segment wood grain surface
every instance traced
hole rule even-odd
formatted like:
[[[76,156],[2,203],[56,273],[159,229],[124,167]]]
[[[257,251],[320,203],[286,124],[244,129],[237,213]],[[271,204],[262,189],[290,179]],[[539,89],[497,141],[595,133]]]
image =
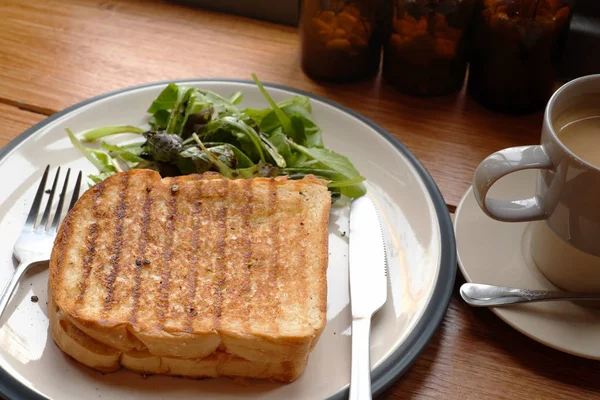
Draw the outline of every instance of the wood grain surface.
[[[476,104],[463,92],[450,96],[431,98],[419,98],[402,95],[378,78],[345,85],[314,82],[305,76],[299,67],[298,38],[296,29],[177,5],[167,1],[104,1],[94,0],[20,1],[2,0],[0,7],[0,146],[44,117],[75,103],[105,92],[154,81],[182,78],[227,78],[250,79],[250,72],[256,72],[263,81],[286,85],[327,97],[359,112],[395,135],[418,157],[433,176],[452,211],[470,183],[474,169],[485,156],[504,147],[535,143],[539,140],[542,113],[517,117],[493,113]],[[535,342],[509,327],[488,310],[468,308],[458,295],[459,274],[455,291],[446,317],[431,343],[410,370],[383,394],[382,399],[580,399],[600,398],[600,363],[559,353]]]
[[[422,355],[408,372],[381,397],[385,399],[398,399],[515,400],[548,400],[552,399],[585,400],[600,398],[600,373],[599,362],[580,358],[551,349],[526,337],[507,325],[486,308],[469,308],[459,296],[458,289],[465,280],[458,276],[450,306],[440,328]]]
[[[15,107],[0,103],[0,148],[4,146],[18,135],[46,117],[40,114],[34,113],[27,111],[21,110]]]

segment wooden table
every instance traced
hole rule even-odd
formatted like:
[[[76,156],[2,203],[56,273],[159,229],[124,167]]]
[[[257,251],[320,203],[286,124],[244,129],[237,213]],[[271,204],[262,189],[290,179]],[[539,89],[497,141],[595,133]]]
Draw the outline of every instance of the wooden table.
[[[296,29],[182,6],[165,1],[72,0],[5,1],[0,2],[0,146],[45,117],[79,101],[112,90],[154,81],[181,78],[248,78],[255,71],[263,81],[288,85],[330,98],[363,114],[396,136],[419,158],[435,179],[452,213],[469,185],[474,169],[485,156],[503,147],[537,143],[543,113],[517,117],[493,113],[478,105],[463,93],[437,98],[418,98],[402,95],[377,78],[353,84],[324,84],[313,81],[304,75],[299,66],[298,37]],[[473,309],[463,304],[456,291],[440,330],[415,365],[381,397],[393,399],[587,399],[600,396],[600,363],[564,354],[538,344],[515,331],[486,309]],[[458,273],[456,289],[464,281]]]

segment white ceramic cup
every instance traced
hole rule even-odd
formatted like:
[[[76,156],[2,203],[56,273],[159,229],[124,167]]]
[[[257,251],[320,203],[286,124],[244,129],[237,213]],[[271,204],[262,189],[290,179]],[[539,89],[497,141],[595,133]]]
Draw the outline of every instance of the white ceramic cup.
[[[538,267],[551,282],[564,289],[574,291],[600,291],[600,169],[577,156],[561,142],[553,127],[554,120],[568,108],[572,107],[578,97],[587,94],[600,94],[600,75],[590,75],[573,80],[559,88],[548,102],[545,112],[541,137],[541,144],[503,149],[489,156],[478,166],[473,179],[474,194],[479,205],[487,215],[497,220],[509,222],[538,221],[532,229],[531,254]],[[487,196],[489,190],[495,182],[505,175],[524,169],[539,169],[535,196],[529,198],[509,200],[494,199]]]

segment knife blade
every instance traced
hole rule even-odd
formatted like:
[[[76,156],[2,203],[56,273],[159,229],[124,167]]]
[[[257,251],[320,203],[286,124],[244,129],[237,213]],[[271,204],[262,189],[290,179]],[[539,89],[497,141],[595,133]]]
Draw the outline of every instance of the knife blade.
[[[350,294],[352,317],[352,357],[350,391],[349,400],[366,399],[371,399],[370,354],[370,325],[372,315],[384,305],[387,299],[387,260],[383,236],[383,232],[375,205],[369,197],[363,196],[353,201],[350,210],[349,249],[349,270]]]

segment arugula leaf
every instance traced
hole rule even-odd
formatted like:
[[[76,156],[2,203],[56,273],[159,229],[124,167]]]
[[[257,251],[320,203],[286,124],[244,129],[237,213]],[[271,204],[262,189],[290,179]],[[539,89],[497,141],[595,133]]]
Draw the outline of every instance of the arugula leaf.
[[[105,167],[108,171],[117,172],[122,172],[122,170],[116,161],[107,153],[103,151],[94,149],[90,149],[86,149],[97,158],[96,159],[100,161]]]
[[[306,136],[304,126],[302,119],[299,116],[295,115],[290,118],[290,119],[294,128],[295,136],[290,138],[296,143],[302,145],[307,146],[308,142]]]
[[[289,114],[296,114],[298,113],[310,118],[312,111],[312,107],[310,103],[310,98],[307,96],[298,96],[298,95],[291,98],[278,103],[279,107],[286,110]]]
[[[106,142],[102,142],[102,148],[110,152],[126,151],[133,154],[137,156],[140,156],[147,151],[144,147],[144,142],[138,143],[134,143],[123,145],[118,145],[110,144]]]
[[[150,116],[148,120],[149,125],[155,130],[162,130],[166,129],[170,116],[170,110],[162,109],[157,111],[154,115]]]
[[[324,147],[321,133],[321,129],[313,122],[311,118],[299,114],[295,114],[292,118],[292,121],[296,124],[301,124],[303,128],[303,137],[305,141],[305,144],[299,143],[300,144],[310,148],[315,147],[322,148]]]
[[[98,183],[104,180],[110,176],[114,174],[115,173],[109,172],[101,172],[103,173],[95,174],[89,174],[88,177],[94,184]]]
[[[224,161],[222,157],[218,157],[217,154],[213,154],[215,147],[209,149],[202,143],[197,134],[193,133],[192,136],[204,154],[208,156],[213,164],[219,171],[224,176],[231,179],[242,178],[251,178],[257,176],[278,176],[278,170],[275,166],[259,161],[259,163],[243,168],[233,168]],[[239,166],[243,165],[241,162]]]
[[[313,175],[319,178],[330,181],[328,184],[328,188],[338,188],[352,186],[361,183],[364,179],[361,175],[351,179],[345,179],[343,174],[336,171],[326,169],[314,168],[286,168],[281,171],[288,174],[293,177],[300,178],[310,175]]]
[[[102,148],[109,151],[110,156],[117,159],[121,161],[127,165],[129,169],[138,168],[144,168],[148,167],[153,163],[139,156],[144,150],[140,144],[136,144],[135,147],[128,147],[133,150],[131,152],[127,147],[123,146],[112,145],[105,142],[102,143]]]
[[[294,136],[294,128],[289,118],[278,106],[270,96],[263,86],[254,72],[252,75],[253,79],[261,92],[271,106],[273,110],[277,116],[282,126],[285,133],[289,136]]]
[[[254,123],[258,127],[259,127],[261,131],[268,132],[264,129],[260,128],[261,123],[266,115],[272,113],[272,109],[268,108],[269,109],[250,109],[246,108],[248,109],[243,110],[241,116],[247,124]],[[274,117],[273,118],[276,125],[280,125],[277,119],[275,114],[273,113]]]
[[[109,126],[101,128],[89,130],[81,136],[86,141],[94,141],[100,138],[111,135],[123,133],[130,133],[141,134],[145,131],[140,128],[128,125],[122,126]]]
[[[232,144],[227,143],[222,145],[218,145],[210,148],[210,152],[214,152],[222,146],[233,152],[235,159],[235,168],[246,168],[254,166],[256,164],[245,155],[242,151]]]
[[[307,165],[306,161],[303,165],[294,165],[291,167],[307,167],[317,169],[327,169],[339,173],[337,181],[342,181],[358,179],[362,182],[364,179],[352,164],[347,158],[331,150],[323,148],[308,148],[297,144],[290,140],[288,140],[290,147],[304,154],[309,158],[308,162],[309,164],[311,159],[317,162]],[[334,188],[342,194],[352,198],[361,196],[366,193],[366,189],[362,183],[356,183],[350,186],[342,186],[338,188]]]
[[[323,143],[320,129],[313,121],[310,116],[311,108],[309,98],[305,96],[296,96],[292,98],[276,104],[288,116],[293,128],[291,133],[287,135],[297,143],[307,147],[323,147]],[[259,110],[247,109],[243,112],[256,122],[262,132],[270,133],[283,126],[276,112],[272,109]]]
[[[203,173],[210,170],[213,164],[209,156],[207,155],[195,145],[187,147],[180,152],[180,158],[175,161],[176,164],[182,174]]]
[[[159,95],[153,102],[146,112],[154,114],[160,110],[171,110],[175,105],[178,99],[181,88],[174,83],[170,83]]]
[[[241,91],[237,91],[230,96],[228,100],[231,104],[235,105],[239,104],[242,100],[243,98],[243,94]]]
[[[288,143],[292,149],[298,150],[300,152],[305,154],[311,158],[326,166],[330,169],[338,172],[349,178],[353,178],[360,175],[349,160],[345,157],[329,149],[309,148],[299,145],[288,139]]]
[[[199,138],[195,132],[192,136],[202,151],[208,156],[212,163],[214,165],[218,168],[219,172],[224,176],[228,178],[233,178],[235,174],[234,175],[234,170],[230,167],[218,157],[214,154],[209,151],[204,145]]]
[[[214,111],[212,104],[204,98],[200,92],[192,92],[188,100],[184,114],[175,133],[185,138],[189,137],[196,127],[196,125],[205,125],[211,118]]]
[[[194,93],[195,89],[183,86],[179,86],[174,83],[170,83],[158,96],[147,110],[148,113],[153,114],[149,120],[149,124],[155,129],[164,129],[171,134],[175,133],[180,134],[184,120],[187,102],[190,96]]]
[[[221,115],[239,115],[239,111],[235,106],[234,102],[240,102],[242,96],[241,92],[234,93],[231,98],[233,102],[219,95],[211,91],[185,87],[170,83],[152,104],[147,111],[153,115],[149,119],[149,124],[155,129],[165,129],[167,133],[181,135],[185,134],[189,135],[193,129],[186,129],[186,125],[189,119],[205,110],[211,110],[215,118]]]
[[[353,179],[341,180],[334,182],[330,182],[328,185],[329,188],[337,188],[350,187],[359,184],[363,181],[364,181],[364,177],[360,176],[354,178]]]
[[[186,105],[190,97],[194,92],[193,88],[180,87],[177,99],[171,111],[170,117],[166,128],[166,132],[170,134],[175,134],[180,135],[181,133],[183,120],[185,117],[185,113]]]
[[[282,125],[273,107],[261,110],[251,109],[244,110],[243,113],[255,120],[260,127],[261,130],[268,133]],[[309,98],[305,96],[297,96],[277,103],[277,106],[286,114],[290,116],[298,114],[310,119],[311,108]]]
[[[255,165],[243,152],[236,147],[228,143],[227,143],[209,147],[208,151],[216,155],[224,162],[228,164],[232,168],[246,168],[251,167]]]
[[[281,126],[275,130],[268,134],[264,133],[259,134],[261,137],[265,137],[277,150],[278,154],[284,158],[286,166],[292,162],[293,156],[289,145],[287,142],[287,138],[283,132]]]
[[[334,181],[340,181],[344,179],[342,174],[336,171],[329,169],[318,168],[304,167],[283,168],[282,172],[296,174],[304,176],[309,175],[314,175],[327,180]]]
[[[73,133],[69,128],[65,128],[67,133],[73,146],[82,152],[82,153],[99,171],[108,173],[111,172],[116,172],[116,168],[113,164],[108,154],[98,150],[95,150],[85,147],[77,137]]]
[[[250,127],[241,120],[232,116],[225,116],[219,119],[212,120],[198,132],[198,136],[204,140],[211,139],[224,142],[231,142],[227,137],[233,137],[235,141],[234,145],[239,144],[239,146],[251,160],[258,162],[259,160],[266,162],[263,149],[265,147],[257,133]]]
[[[205,100],[211,103],[215,109],[218,116],[225,114],[226,115],[239,116],[239,111],[235,105],[227,99],[221,96],[214,92],[208,90],[200,89],[195,89],[204,96]],[[241,101],[241,98],[238,100]]]

